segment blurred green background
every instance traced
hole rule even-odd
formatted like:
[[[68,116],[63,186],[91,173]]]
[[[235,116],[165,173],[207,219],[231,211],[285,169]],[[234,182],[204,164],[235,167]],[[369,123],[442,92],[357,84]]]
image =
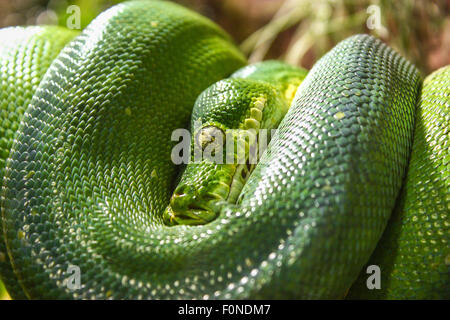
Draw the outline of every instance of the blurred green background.
[[[379,37],[415,64],[421,70],[423,77],[439,67],[450,64],[450,0],[290,0],[174,0],[212,19],[230,33],[242,50],[252,62],[268,59],[282,59],[292,64],[302,66],[308,69],[326,52],[341,40],[356,33],[370,33]],[[81,9],[80,25],[82,29],[103,10],[121,1],[117,0],[14,0],[0,0],[0,27],[42,24],[57,24],[65,26],[71,13],[65,12],[70,5],[77,5]],[[0,281],[0,300],[8,297]]]

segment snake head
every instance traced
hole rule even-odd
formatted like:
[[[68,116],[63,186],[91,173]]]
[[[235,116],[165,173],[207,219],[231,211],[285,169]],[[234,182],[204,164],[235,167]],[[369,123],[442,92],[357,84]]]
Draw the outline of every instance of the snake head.
[[[287,104],[279,98],[274,87],[264,82],[244,79],[226,79],[217,82],[204,91],[198,98],[194,107],[191,122],[191,131],[192,135],[191,146],[191,161],[186,167],[179,184],[171,197],[169,205],[163,213],[163,220],[166,225],[175,225],[179,224],[194,225],[205,224],[215,219],[219,214],[219,208],[223,207],[223,202],[236,203],[245,184],[257,162],[259,150],[258,137],[261,129],[272,129],[277,127],[288,108]],[[196,150],[200,151],[200,159],[196,160]]]

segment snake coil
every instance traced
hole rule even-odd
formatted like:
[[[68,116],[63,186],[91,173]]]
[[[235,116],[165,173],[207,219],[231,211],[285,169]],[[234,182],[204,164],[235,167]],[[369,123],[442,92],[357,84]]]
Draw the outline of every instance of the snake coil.
[[[195,101],[202,91],[246,64],[245,59],[223,31],[204,17],[169,2],[134,1],[120,4],[102,13],[77,37],[73,31],[35,27],[3,29],[1,35],[11,35],[12,46],[0,47],[2,150],[2,222],[5,242],[0,244],[0,272],[13,298],[138,299],[198,298],[207,299],[254,298],[343,298],[355,281],[350,297],[369,295],[358,275],[380,242],[372,260],[390,265],[389,288],[383,288],[381,298],[448,296],[448,144],[449,68],[427,79],[421,95],[422,80],[416,68],[388,46],[368,35],[356,35],[341,42],[316,63],[297,91],[294,101],[262,158],[245,185],[238,204],[224,204],[217,219],[205,225],[167,227],[161,215],[172,193],[178,169],[170,162],[172,131],[187,125]],[[73,291],[68,285],[68,267],[77,266],[81,271],[81,287]],[[379,243],[394,208],[394,217]],[[420,281],[416,281],[415,266],[420,266]]]

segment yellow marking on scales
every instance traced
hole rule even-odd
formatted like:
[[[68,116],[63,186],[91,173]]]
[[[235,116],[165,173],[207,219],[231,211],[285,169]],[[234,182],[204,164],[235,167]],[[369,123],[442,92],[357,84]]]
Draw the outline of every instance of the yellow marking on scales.
[[[244,128],[247,129],[253,129],[258,130],[260,127],[260,122],[258,120],[251,118],[247,118],[249,119],[245,119],[244,124]]]
[[[251,118],[256,119],[254,120],[261,121],[262,119],[262,111],[259,109],[255,108],[251,108],[250,111]]]
[[[17,238],[21,240],[24,240],[26,235],[24,231],[23,230],[19,230],[17,233]]]
[[[266,104],[267,100],[266,98],[262,96],[263,97],[259,97],[255,100],[254,107],[255,107],[262,111],[264,108]]]
[[[27,179],[27,180],[32,178],[35,174],[35,171],[31,170],[33,171],[29,171],[27,175],[26,174],[25,179]]]
[[[334,116],[335,119],[340,120],[344,118],[345,117],[345,113],[343,112],[337,112]]]
[[[289,107],[296,94],[298,87],[300,83],[290,83],[287,88],[284,92],[284,96],[289,105]]]
[[[262,96],[257,98],[256,98],[253,104],[253,107],[250,108],[250,116],[244,120],[244,123],[243,128],[246,130],[250,129],[259,130],[261,126],[260,120],[261,122],[262,118],[262,112],[266,105],[267,101],[266,97]]]

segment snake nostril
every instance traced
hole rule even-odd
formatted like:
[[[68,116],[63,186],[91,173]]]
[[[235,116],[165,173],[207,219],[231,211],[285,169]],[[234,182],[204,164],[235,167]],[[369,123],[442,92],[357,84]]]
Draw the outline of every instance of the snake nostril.
[[[187,190],[186,186],[187,187],[186,185],[183,185],[179,186],[175,189],[174,194],[176,196],[182,196],[186,194],[186,188]]]
[[[179,191],[177,190],[175,191],[173,196],[175,197],[179,197],[185,195],[182,191]]]

